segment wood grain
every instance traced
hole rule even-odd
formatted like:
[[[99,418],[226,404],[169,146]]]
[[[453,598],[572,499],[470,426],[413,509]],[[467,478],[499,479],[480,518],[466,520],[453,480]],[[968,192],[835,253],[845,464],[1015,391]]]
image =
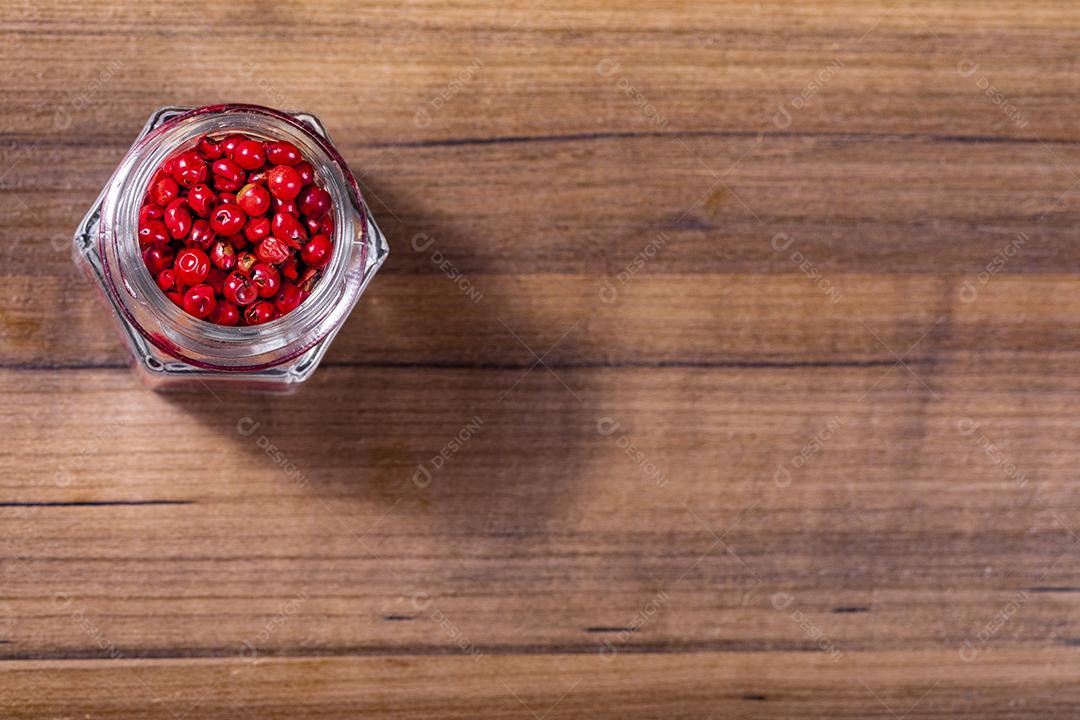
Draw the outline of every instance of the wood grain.
[[[1012,651],[984,663],[978,670],[956,671],[953,657],[932,653],[854,653],[836,664],[807,653],[755,652],[739,654],[619,655],[607,660],[577,655],[484,657],[475,662],[446,658],[353,658],[260,660],[253,664],[238,660],[134,662],[122,659],[106,663],[81,661],[20,663],[10,674],[10,685],[34,701],[16,707],[0,705],[15,719],[76,712],[88,704],[110,714],[124,714],[134,705],[149,714],[171,701],[178,711],[208,718],[369,715],[409,718],[433,715],[511,718],[546,716],[620,718],[629,710],[636,716],[790,718],[805,708],[808,697],[831,696],[838,710],[829,717],[850,718],[910,716],[945,717],[955,713],[990,717],[1009,707],[1046,717],[1067,712],[1078,700],[1076,667],[1067,651]],[[627,691],[626,678],[635,677],[634,692]],[[296,686],[298,676],[306,679],[302,689]]]
[[[0,717],[674,717],[1073,717],[1076,713],[1080,520],[1074,469],[1080,461],[1080,301],[1076,289],[1080,132],[1074,104],[1080,7],[1050,2],[589,2],[231,3],[53,2],[0,6],[0,594]],[[70,262],[70,235],[148,115],[157,106],[229,100],[316,112],[358,174],[393,252],[308,387],[290,397],[148,393],[134,381],[107,315]],[[289,53],[267,53],[267,38],[282,40]]]

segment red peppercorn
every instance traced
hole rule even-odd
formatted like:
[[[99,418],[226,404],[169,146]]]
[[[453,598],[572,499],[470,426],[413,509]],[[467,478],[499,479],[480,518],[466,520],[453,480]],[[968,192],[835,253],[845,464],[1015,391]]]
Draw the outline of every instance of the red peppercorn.
[[[236,252],[232,245],[222,240],[218,240],[212,245],[209,256],[210,261],[217,267],[224,271],[228,271],[232,270],[236,262]]]
[[[232,204],[221,204],[213,212],[210,219],[211,227],[216,234],[223,235],[232,235],[241,231],[247,220],[245,215],[238,205]]]
[[[307,239],[307,234],[303,226],[295,216],[285,213],[278,213],[273,216],[271,224],[271,232],[273,236],[281,240],[294,249],[299,249],[304,241]]]
[[[308,161],[304,161],[297,164],[295,168],[301,180],[301,184],[304,186],[311,185],[314,181],[314,170],[311,164]]]
[[[243,179],[239,180],[234,180],[218,175],[214,175],[212,181],[215,188],[223,195],[226,193],[232,193],[239,189],[243,184]],[[219,201],[221,201],[219,195]]]
[[[256,288],[247,276],[237,271],[234,271],[228,275],[224,283],[222,291],[222,296],[229,302],[239,306],[245,306],[255,301],[258,297]]]
[[[298,276],[298,265],[296,257],[294,255],[290,255],[280,266],[280,271],[283,277],[287,278],[289,280],[295,281]]]
[[[162,271],[171,267],[174,259],[174,252],[170,246],[164,246],[158,247],[156,246],[146,249],[143,254],[144,262],[151,275],[156,278]]]
[[[200,218],[193,222],[190,233],[185,241],[185,245],[189,247],[194,247],[199,249],[205,251],[210,247],[216,238],[216,236],[207,220]]]
[[[252,184],[256,184],[265,186],[267,181],[267,170],[261,169],[249,174],[248,178],[248,182]]]
[[[224,284],[227,277],[227,273],[216,266],[212,266],[209,270],[205,283],[211,286],[216,294],[221,295],[222,293]]]
[[[301,302],[301,292],[297,286],[289,282],[283,282],[277,294],[274,298],[274,303],[280,313],[283,315],[288,313],[295,309]]]
[[[244,228],[244,235],[246,239],[253,243],[257,243],[271,234],[271,221],[265,217],[261,216],[250,218]]]
[[[216,300],[213,288],[205,284],[198,284],[188,289],[184,295],[183,302],[183,309],[190,314],[199,318],[204,318],[212,312],[216,304]]]
[[[251,305],[245,310],[244,315],[247,324],[254,325],[265,323],[275,319],[279,314],[276,307],[272,303],[265,301],[260,301]]]
[[[207,176],[207,167],[205,162],[196,151],[189,151],[179,155],[173,160],[172,173],[173,179],[182,187],[189,188],[204,181]]]
[[[299,149],[291,143],[284,141],[276,141],[266,143],[266,157],[269,162],[274,165],[286,165],[290,166],[295,165],[300,162],[302,158]]]
[[[217,201],[217,197],[211,189],[203,182],[192,187],[187,196],[188,205],[197,215],[204,218],[208,217]]]
[[[278,165],[269,170],[267,180],[267,185],[271,194],[284,200],[292,200],[298,195],[302,186],[300,176],[294,168],[286,165]]]
[[[224,139],[221,143],[221,148],[224,155],[229,158],[232,158],[239,144],[248,140],[246,136],[234,133],[227,136]]]
[[[216,161],[212,164],[212,168],[213,174],[235,182],[241,181],[245,176],[243,169],[234,161],[228,158],[223,158]]]
[[[215,141],[208,136],[204,135],[200,140],[197,146],[197,150],[202,157],[210,162],[218,159],[223,155],[221,144]]]
[[[319,277],[319,271],[309,266],[304,272],[296,283],[302,292],[303,293],[307,293],[312,290]]]
[[[139,226],[141,227],[151,220],[159,220],[163,218],[164,208],[154,203],[147,203],[140,208],[139,219]]]
[[[183,304],[184,296],[182,292],[176,291],[166,291],[166,296],[176,305],[183,308]]]
[[[153,184],[150,190],[150,199],[156,204],[160,206],[165,206],[177,198],[179,191],[179,187],[176,181],[169,177],[165,177]]]
[[[158,287],[163,291],[168,291],[174,289],[176,286],[176,279],[173,270],[169,269],[166,269],[157,274],[156,281]]]
[[[178,254],[173,266],[177,279],[184,284],[190,286],[197,285],[203,282],[207,276],[210,265],[208,257],[203,251],[196,248],[187,248]]]
[[[166,207],[164,215],[164,222],[170,233],[174,239],[182,239],[186,237],[192,226],[192,219],[188,207],[187,200],[183,198],[177,198]]]
[[[232,155],[233,161],[242,168],[246,170],[254,170],[259,168],[265,164],[267,156],[262,143],[254,140],[245,140],[237,145]]]
[[[260,297],[267,298],[271,297],[276,294],[280,284],[280,275],[276,268],[263,262],[254,265],[251,269],[250,275],[252,282],[255,286]]]
[[[236,204],[236,200],[237,198],[236,194],[229,192],[223,192],[218,195],[218,204]]]
[[[314,268],[320,269],[327,265],[332,257],[333,247],[331,243],[327,237],[323,235],[317,235],[312,237],[308,243],[304,246],[301,252],[301,259],[308,265]]]
[[[236,270],[246,275],[249,275],[251,269],[259,260],[255,254],[251,252],[243,252],[238,255],[237,261]]]
[[[274,197],[270,204],[270,214],[273,215],[279,213],[287,214],[299,217],[300,212],[298,208],[295,200],[284,200]]]
[[[215,307],[207,317],[208,320],[216,324],[226,326],[232,326],[237,324],[240,318],[240,314],[236,305],[230,302],[222,300],[217,303]]]
[[[329,211],[331,204],[331,195],[324,189],[317,186],[313,186],[303,190],[303,192],[298,196],[297,205],[302,213],[309,218],[317,220],[324,216]]]
[[[300,152],[295,145],[284,140],[274,140],[266,143],[267,159],[271,165],[294,165],[301,161]]]
[[[319,222],[319,233],[329,237],[333,234],[334,224],[333,215],[328,212]]]
[[[236,200],[237,205],[250,217],[257,216],[265,214],[270,207],[271,203],[271,198],[270,194],[265,187],[249,182],[237,193]]]
[[[288,247],[278,238],[272,236],[264,239],[256,248],[255,253],[259,260],[275,265],[282,263],[289,255]]]
[[[167,245],[170,239],[170,235],[168,230],[163,222],[159,220],[151,220],[141,225],[138,232],[139,241],[141,247],[161,247]]]

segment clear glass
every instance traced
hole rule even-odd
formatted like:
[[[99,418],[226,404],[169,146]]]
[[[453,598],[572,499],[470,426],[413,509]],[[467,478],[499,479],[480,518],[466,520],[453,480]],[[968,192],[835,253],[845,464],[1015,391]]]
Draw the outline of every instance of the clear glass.
[[[388,242],[373,221],[354,178],[318,119],[300,111],[287,113],[259,106],[231,104],[198,108],[164,107],[152,115],[73,237],[75,262],[101,291],[132,354],[134,367],[151,387],[164,389],[214,385],[289,392],[311,375],[373,276],[389,254]],[[333,257],[310,295],[297,309],[273,321],[257,326],[220,326],[189,315],[163,295],[143,263],[137,236],[139,209],[153,172],[172,154],[193,147],[204,134],[219,136],[235,131],[263,139],[287,140],[297,146],[331,196],[334,210]]]

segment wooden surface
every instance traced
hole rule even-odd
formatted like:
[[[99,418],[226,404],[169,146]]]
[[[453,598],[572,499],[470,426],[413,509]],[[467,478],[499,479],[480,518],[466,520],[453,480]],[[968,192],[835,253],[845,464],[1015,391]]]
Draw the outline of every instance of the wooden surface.
[[[401,4],[4,2],[0,16],[0,718],[499,718],[1075,717],[1080,701],[1080,496],[1080,339],[1076,225],[1080,209],[1080,116],[1073,111],[1080,73],[1080,5],[1061,2],[834,1],[741,3],[532,0],[492,3],[422,0]],[[288,398],[150,394],[135,382],[107,318],[69,260],[72,232],[147,117],[157,106],[234,100],[314,111],[359,175],[393,252],[308,387]]]

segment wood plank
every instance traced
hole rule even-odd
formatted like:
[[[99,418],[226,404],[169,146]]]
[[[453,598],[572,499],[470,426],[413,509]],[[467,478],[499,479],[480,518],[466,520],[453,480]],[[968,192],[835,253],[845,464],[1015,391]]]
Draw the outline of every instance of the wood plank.
[[[1058,624],[1071,606],[1067,589],[1080,585],[1070,553],[1080,519],[1071,480],[1080,434],[1069,399],[1078,386],[1074,355],[1039,356],[1041,380],[1017,370],[1026,363],[1009,352],[996,359],[977,354],[903,368],[557,370],[557,376],[520,370],[428,371],[422,384],[413,370],[328,368],[297,398],[144,396],[123,371],[9,371],[2,376],[9,406],[0,429],[12,453],[2,459],[7,533],[3,586],[12,623],[1,633],[3,657],[102,657],[98,641],[64,620],[56,604],[75,603],[125,655],[227,655],[290,602],[302,604],[301,621],[276,630],[266,646],[274,652],[357,652],[455,646],[420,619],[428,597],[477,648],[589,648],[606,638],[589,628],[623,628],[648,604],[662,598],[655,620],[619,642],[645,649],[814,648],[797,626],[771,605],[777,592],[791,594],[843,649],[958,647],[1020,592],[1032,599],[993,642],[1010,646],[1074,641]],[[440,468],[432,459],[471,426]]]
[[[1080,308],[1073,275],[1027,274],[893,275],[802,274],[797,272],[770,276],[654,274],[646,262],[645,269],[622,280],[619,275],[474,275],[464,285],[443,275],[378,276],[326,356],[327,365],[425,365],[529,367],[536,361],[529,346],[553,365],[612,365],[890,362],[913,347],[912,360],[931,362],[936,355],[976,348],[990,352],[1073,352],[1080,349],[1080,337],[1074,320]],[[71,294],[67,279],[15,277],[7,285],[10,295],[23,301],[0,308],[0,365],[38,367],[121,365],[126,356],[109,317],[88,289]],[[1005,264],[1025,261],[1015,256]]]
[[[966,715],[1010,719],[1061,714],[1078,702],[1078,674],[1069,650],[992,652],[972,663],[961,662],[954,653],[849,653],[834,662],[814,653],[742,653],[667,655],[618,655],[482,656],[473,662],[459,658],[416,657],[260,659],[253,663],[241,659],[136,661],[0,663],[0,710],[11,719],[90,714],[118,718],[167,718],[191,714],[204,718],[318,718],[343,717],[412,718],[420,716],[518,718],[531,716],[621,718],[791,717],[806,714],[839,718],[893,718],[898,715],[918,720]],[[688,683],[697,687],[694,693],[684,692]]]
[[[836,58],[844,64],[797,115],[794,130],[820,132],[926,132],[1076,139],[1078,121],[1065,111],[1077,65],[1068,43],[1074,40],[1078,9],[1061,3],[1027,3],[1005,0],[959,5],[941,0],[897,5],[888,0],[761,4],[748,10],[742,3],[622,3],[600,6],[578,0],[555,0],[541,4],[518,0],[493,7],[477,0],[449,2],[429,0],[398,8],[340,0],[324,2],[301,29],[287,15],[261,12],[255,27],[247,8],[156,3],[138,9],[105,1],[40,7],[29,2],[8,6],[5,20],[6,70],[17,71],[21,62],[46,63],[51,71],[42,86],[32,75],[5,71],[13,97],[2,128],[26,132],[18,113],[33,112],[34,127],[45,134],[65,90],[92,85],[108,58],[124,66],[106,87],[118,103],[90,102],[83,118],[94,134],[127,139],[157,98],[197,103],[211,94],[330,112],[341,135],[391,143],[404,136],[424,139],[470,136],[479,128],[527,134],[657,127],[609,77],[597,72],[598,61],[610,57],[621,63],[628,78],[676,129],[776,129],[770,123],[778,105],[801,92]],[[477,58],[482,62],[480,75],[424,127],[414,125],[415,109],[444,88]],[[1027,128],[1016,128],[976,84],[979,76],[963,77],[956,67],[970,56],[1030,120]],[[267,31],[289,39],[298,59],[247,64]],[[165,66],[145,50],[148,44],[182,36],[188,44]],[[103,60],[93,63],[77,52],[90,37]],[[314,60],[318,58],[318,78],[334,78],[333,86],[311,81]]]
[[[791,254],[798,251],[825,273],[976,273],[1022,233],[1023,272],[1055,272],[1078,258],[1071,232],[1078,219],[1075,193],[1080,165],[1080,146],[1049,146],[1039,143],[990,143],[856,136],[849,138],[782,137],[688,138],[671,136],[386,149],[342,146],[362,178],[369,200],[393,248],[383,275],[438,275],[432,256],[437,252],[464,274],[616,274],[653,242],[650,272],[692,274],[780,274],[792,272]],[[0,166],[11,163],[0,205],[8,221],[3,229],[9,274],[35,277],[71,275],[68,247],[75,228],[127,148],[129,138],[115,145],[58,145],[49,147],[50,164],[42,169],[24,159],[26,142],[0,153]],[[773,242],[781,232],[790,240]],[[1018,263],[1004,272],[1021,272]]]

